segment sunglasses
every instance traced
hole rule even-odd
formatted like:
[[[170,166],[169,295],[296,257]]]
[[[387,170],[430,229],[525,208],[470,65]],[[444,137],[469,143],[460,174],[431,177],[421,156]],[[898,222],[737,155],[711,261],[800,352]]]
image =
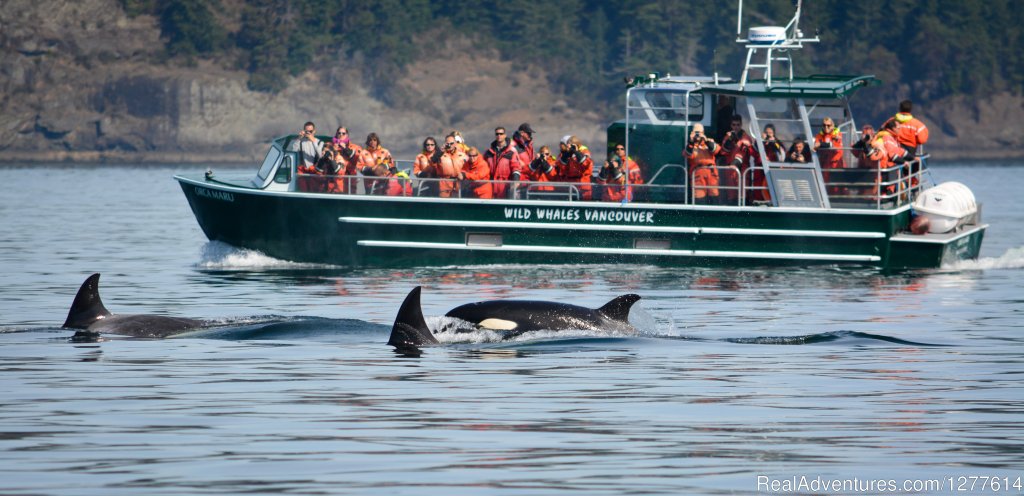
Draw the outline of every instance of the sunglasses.
[[[497,132],[496,131],[495,136],[503,136],[506,134],[503,132]]]
[[[617,151],[623,151],[626,149],[622,147],[618,147],[614,149]]]
[[[339,136],[346,135],[349,133],[345,132],[338,132],[337,135]]]
[[[434,143],[425,143],[424,147],[436,146],[436,144]]]
[[[474,158],[480,156],[477,154],[471,154],[467,156],[470,158]]]

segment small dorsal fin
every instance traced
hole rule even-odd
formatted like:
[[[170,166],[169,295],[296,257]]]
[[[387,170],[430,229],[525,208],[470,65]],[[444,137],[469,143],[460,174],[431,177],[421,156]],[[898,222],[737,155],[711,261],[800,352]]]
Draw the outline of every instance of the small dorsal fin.
[[[424,344],[435,344],[439,343],[428,328],[422,313],[420,298],[421,292],[421,287],[417,285],[407,296],[400,308],[392,329],[388,344],[400,348],[414,348]]]
[[[95,273],[85,280],[80,288],[73,302],[63,327],[79,329],[85,329],[97,321],[111,315],[109,311],[103,305],[98,292],[99,273]]]
[[[609,318],[617,321],[628,322],[628,316],[631,308],[635,303],[641,299],[641,296],[634,294],[627,294],[615,298],[596,310]]]

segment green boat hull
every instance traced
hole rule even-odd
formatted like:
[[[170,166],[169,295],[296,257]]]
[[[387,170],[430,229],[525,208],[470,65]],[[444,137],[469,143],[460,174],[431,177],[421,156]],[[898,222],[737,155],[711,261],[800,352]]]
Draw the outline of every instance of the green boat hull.
[[[355,267],[388,267],[514,264],[630,263],[666,266],[768,266],[825,264],[867,265],[888,269],[932,267],[977,257],[986,225],[967,226],[955,235],[913,236],[901,233],[909,223],[910,207],[891,210],[815,209],[764,207],[722,207],[662,204],[454,199],[274,192],[227,184],[198,177],[177,176],[179,182],[201,228],[209,239],[255,250],[280,259]]]

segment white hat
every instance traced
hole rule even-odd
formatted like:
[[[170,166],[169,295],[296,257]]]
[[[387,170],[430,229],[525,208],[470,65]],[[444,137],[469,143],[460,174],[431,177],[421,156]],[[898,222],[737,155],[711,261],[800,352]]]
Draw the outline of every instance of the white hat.
[[[561,144],[569,144],[569,142],[572,136],[570,135],[566,135],[562,137],[560,141]]]

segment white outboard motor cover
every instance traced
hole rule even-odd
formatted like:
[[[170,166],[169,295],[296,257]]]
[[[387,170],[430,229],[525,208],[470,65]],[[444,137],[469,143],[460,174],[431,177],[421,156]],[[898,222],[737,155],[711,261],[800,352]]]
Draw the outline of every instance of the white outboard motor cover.
[[[966,186],[958,182],[945,182],[922,192],[913,203],[913,210],[929,219],[929,233],[947,233],[966,223],[978,211],[974,195]]]

